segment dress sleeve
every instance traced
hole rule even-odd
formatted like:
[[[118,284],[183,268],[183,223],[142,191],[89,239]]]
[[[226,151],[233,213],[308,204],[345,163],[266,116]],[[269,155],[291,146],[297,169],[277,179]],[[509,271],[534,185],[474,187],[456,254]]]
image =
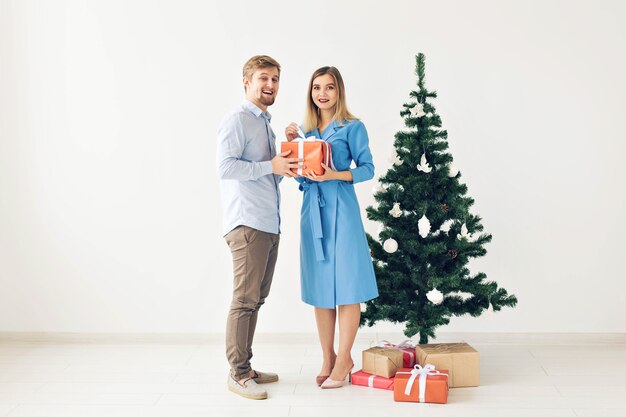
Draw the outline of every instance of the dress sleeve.
[[[352,158],[356,164],[356,168],[349,169],[353,178],[352,182],[355,183],[366,181],[373,178],[374,174],[374,169],[373,158],[369,146],[369,138],[364,124],[360,121],[356,121],[354,126],[347,134],[348,144]]]

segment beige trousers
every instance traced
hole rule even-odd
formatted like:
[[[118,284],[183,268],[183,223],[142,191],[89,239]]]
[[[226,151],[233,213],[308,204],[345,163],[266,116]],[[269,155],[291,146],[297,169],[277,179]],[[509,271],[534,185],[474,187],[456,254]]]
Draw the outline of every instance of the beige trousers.
[[[238,380],[247,377],[251,368],[250,361],[252,357],[252,344],[259,310],[269,294],[276,261],[278,253],[279,235],[260,231],[246,226],[238,226],[226,235],[225,239],[231,251],[233,262],[234,281],[233,286],[233,294],[227,321],[226,336],[226,353],[233,377]]]

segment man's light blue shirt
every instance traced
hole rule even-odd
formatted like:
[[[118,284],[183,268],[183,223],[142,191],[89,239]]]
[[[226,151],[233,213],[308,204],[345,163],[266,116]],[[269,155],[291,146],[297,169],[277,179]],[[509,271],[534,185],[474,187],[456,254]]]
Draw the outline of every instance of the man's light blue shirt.
[[[244,225],[262,231],[276,234],[280,233],[280,193],[278,184],[283,177],[272,173],[271,159],[276,155],[275,136],[270,126],[271,114],[263,111],[248,100],[244,100],[240,106],[224,118],[217,132],[217,171],[220,181],[223,211],[223,235],[227,234],[237,226]]]

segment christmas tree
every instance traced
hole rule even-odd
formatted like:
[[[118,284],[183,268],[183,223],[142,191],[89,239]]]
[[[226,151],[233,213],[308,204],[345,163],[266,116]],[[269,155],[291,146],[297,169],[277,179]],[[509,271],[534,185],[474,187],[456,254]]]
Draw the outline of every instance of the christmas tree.
[[[484,232],[480,217],[468,211],[475,201],[466,195],[467,190],[448,150],[447,135],[431,101],[437,97],[436,92],[427,90],[424,85],[425,65],[424,54],[416,55],[417,89],[411,92],[409,103],[405,103],[400,113],[407,129],[396,133],[392,158],[393,165],[380,179],[374,190],[377,207],[367,206],[367,218],[380,223],[378,240],[368,235],[380,296],[366,303],[360,323],[371,325],[380,320],[406,324],[405,335],[410,338],[419,333],[419,343],[427,343],[429,338],[435,338],[435,328],[448,324],[451,316],[471,315],[478,316],[488,310],[499,311],[503,306],[514,307],[518,300],[494,282],[488,281],[485,273],[471,274],[467,266],[469,260],[487,254],[484,246],[493,236]]]

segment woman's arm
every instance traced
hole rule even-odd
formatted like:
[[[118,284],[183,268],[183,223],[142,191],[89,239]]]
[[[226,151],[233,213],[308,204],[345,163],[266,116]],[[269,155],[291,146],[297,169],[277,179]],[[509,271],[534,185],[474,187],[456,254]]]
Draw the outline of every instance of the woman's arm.
[[[356,183],[371,179],[374,175],[374,169],[373,158],[369,146],[369,140],[367,132],[363,123],[357,120],[354,126],[348,133],[347,137],[349,149],[357,168],[355,168],[344,171],[336,171],[322,163],[322,167],[326,170],[323,175],[315,175],[313,172],[305,177],[319,182],[331,180],[338,180]]]
[[[342,171],[338,171],[332,170],[332,168],[321,162],[321,165],[325,171],[323,175],[317,175],[313,172],[306,176],[312,180],[320,182],[324,181],[335,180],[347,181],[349,182],[353,180],[352,172],[350,170]]]
[[[362,182],[373,178],[374,174],[374,169],[373,158],[369,146],[369,138],[364,124],[360,121],[356,121],[354,126],[348,134],[348,143],[352,158],[356,164],[356,168],[350,169],[353,183]]]

